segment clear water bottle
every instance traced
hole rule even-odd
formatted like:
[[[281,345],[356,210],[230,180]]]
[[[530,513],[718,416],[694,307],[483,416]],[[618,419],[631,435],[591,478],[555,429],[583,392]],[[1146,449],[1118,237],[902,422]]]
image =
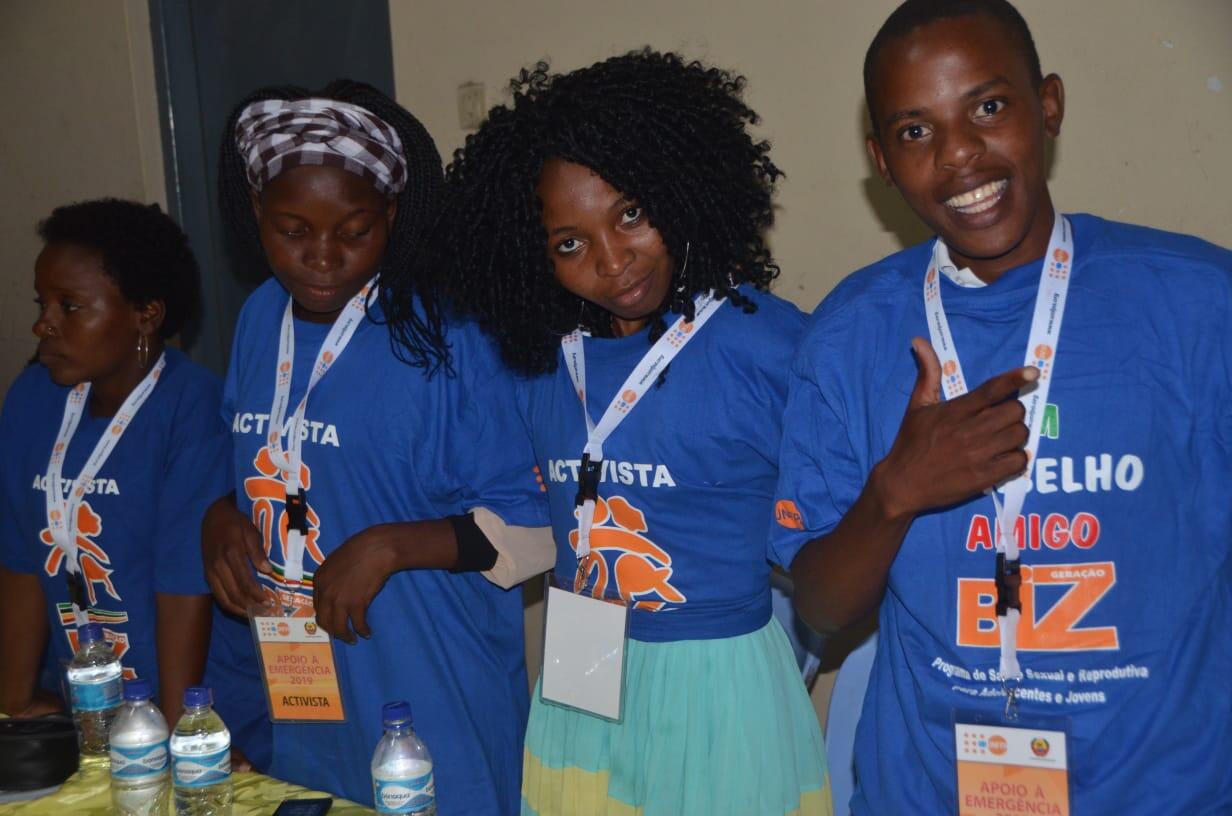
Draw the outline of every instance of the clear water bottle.
[[[151,701],[150,683],[143,678],[125,682],[123,697],[125,702],[112,724],[110,739],[111,771],[111,792],[114,811],[121,816],[166,816],[169,796],[169,729],[161,712]]]
[[[409,704],[404,701],[385,704],[382,711],[385,732],[376,749],[371,766],[376,812],[388,814],[417,814],[421,816],[435,816],[436,810],[432,759],[427,748],[413,731]]]
[[[212,691],[207,687],[198,686],[187,689],[184,695],[184,712],[175,727],[170,739],[170,747],[176,816],[231,816],[233,795],[231,778],[230,733],[220,718],[212,709]]]
[[[106,757],[109,752],[109,733],[111,724],[121,704],[122,668],[111,644],[104,639],[101,625],[90,623],[78,628],[78,648],[67,670],[73,712],[82,756]]]

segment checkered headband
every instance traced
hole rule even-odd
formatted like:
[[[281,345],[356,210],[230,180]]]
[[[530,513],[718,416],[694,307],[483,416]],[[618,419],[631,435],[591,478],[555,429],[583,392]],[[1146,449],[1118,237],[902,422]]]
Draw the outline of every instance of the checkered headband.
[[[392,126],[362,107],[330,99],[308,98],[297,100],[261,100],[246,106],[236,122],[236,145],[245,162],[249,184],[257,191],[282,172],[295,166],[334,166],[369,179],[383,195],[394,197],[406,186],[407,168],[401,140]]]

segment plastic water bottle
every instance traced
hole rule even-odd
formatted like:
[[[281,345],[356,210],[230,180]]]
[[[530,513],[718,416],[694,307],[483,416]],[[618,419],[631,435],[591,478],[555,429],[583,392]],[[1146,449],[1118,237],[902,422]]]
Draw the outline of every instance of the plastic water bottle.
[[[167,813],[169,782],[169,733],[167,724],[161,712],[150,700],[150,683],[143,678],[125,682],[123,697],[125,702],[112,724],[110,744],[111,764],[111,792],[114,811],[121,816],[163,816]]]
[[[409,704],[401,701],[385,704],[382,711],[385,734],[377,745],[371,765],[376,812],[388,814],[417,814],[421,816],[435,816],[436,810],[432,759],[427,748],[413,731]]]
[[[111,724],[121,704],[122,668],[111,644],[104,639],[101,625],[90,623],[78,628],[78,648],[67,670],[74,719],[81,753],[85,756],[107,757],[109,751],[109,733]]]
[[[230,733],[220,718],[212,709],[212,691],[207,687],[198,686],[187,689],[184,695],[184,712],[174,729],[170,741],[175,810],[177,816],[231,816],[233,795],[231,778]]]

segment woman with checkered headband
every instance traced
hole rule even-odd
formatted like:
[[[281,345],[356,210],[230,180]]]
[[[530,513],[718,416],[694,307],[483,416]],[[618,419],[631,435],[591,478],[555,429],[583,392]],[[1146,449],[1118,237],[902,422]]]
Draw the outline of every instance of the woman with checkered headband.
[[[202,526],[206,573],[220,605],[232,612],[310,617],[333,638],[334,679],[308,693],[283,694],[275,681],[268,689],[273,728],[272,775],[369,804],[374,800],[367,764],[381,734],[378,706],[393,700],[409,700],[417,731],[432,751],[439,813],[506,814],[517,810],[520,744],[527,708],[520,597],[475,574],[493,568],[498,556],[484,530],[544,524],[544,510],[509,487],[521,480],[534,487],[533,459],[524,433],[488,417],[486,405],[507,403],[512,384],[491,347],[472,324],[448,321],[438,305],[423,248],[437,210],[443,176],[439,156],[424,127],[408,112],[370,86],[342,80],[314,93],[288,87],[259,91],[237,105],[226,126],[220,173],[221,207],[238,253],[273,273],[246,301],[236,331],[222,409],[232,428],[236,491],[213,504]],[[392,297],[383,282],[393,270],[415,284]],[[259,673],[256,655],[250,659],[254,683]]]

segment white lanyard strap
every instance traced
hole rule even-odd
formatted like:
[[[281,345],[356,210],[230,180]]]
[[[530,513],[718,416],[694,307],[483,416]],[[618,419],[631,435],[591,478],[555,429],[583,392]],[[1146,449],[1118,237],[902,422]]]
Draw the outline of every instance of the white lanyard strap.
[[[45,499],[48,528],[54,544],[62,553],[75,615],[79,626],[87,622],[83,580],[80,573],[79,550],[76,540],[78,525],[78,512],[87,490],[115,448],[134,417],[153,391],[166,364],[165,351],[139,384],[126,398],[93,449],[85,464],[65,496],[61,488],[62,470],[67,449],[83,415],[91,388],[90,382],[79,383],[67,395],[61,426],[54,443],[47,467]]]
[[[712,291],[697,295],[694,302],[695,316],[691,322],[681,315],[670,328],[646,353],[618,390],[597,425],[592,419],[586,404],[586,374],[583,336],[581,330],[575,330],[561,339],[561,345],[568,371],[582,406],[588,432],[588,436],[578,477],[579,488],[577,502],[579,506],[577,556],[579,564],[590,555],[590,537],[603,458],[603,445],[616,428],[640,401],[662,372],[723,304],[725,300]]]
[[[1038,367],[1040,374],[1033,386],[1020,391],[1019,400],[1024,407],[1029,436],[1025,449],[1028,463],[1027,472],[1001,486],[1005,497],[999,498],[995,489],[989,491],[994,503],[998,534],[996,538],[998,597],[998,617],[1001,653],[1000,666],[1002,678],[1017,680],[1023,676],[1017,658],[1016,637],[1020,608],[1016,599],[1019,576],[1019,548],[1015,533],[1016,521],[1022,510],[1037,452],[1060,336],[1074,254],[1072,230],[1068,221],[1058,213],[1055,220],[1039,283],[1025,356],[1024,365]],[[931,342],[942,367],[942,387],[946,399],[952,399],[967,393],[967,385],[942,302],[939,276],[943,247],[939,238],[933,248],[932,259],[924,281],[924,302]],[[1009,605],[1002,593],[1008,578],[1014,601]]]
[[[289,403],[295,350],[294,335],[293,302],[289,297],[282,321],[273,400],[270,412],[268,445],[273,463],[280,469],[285,488],[288,523],[284,569],[284,579],[293,587],[303,581],[303,560],[308,529],[306,498],[301,490],[302,444],[302,428],[309,394],[344,351],[365,316],[369,295],[375,291],[376,281],[374,277],[351,298],[335,320],[317,354],[307,388],[291,416],[285,418]],[[284,433],[289,438],[285,451],[282,440]]]

